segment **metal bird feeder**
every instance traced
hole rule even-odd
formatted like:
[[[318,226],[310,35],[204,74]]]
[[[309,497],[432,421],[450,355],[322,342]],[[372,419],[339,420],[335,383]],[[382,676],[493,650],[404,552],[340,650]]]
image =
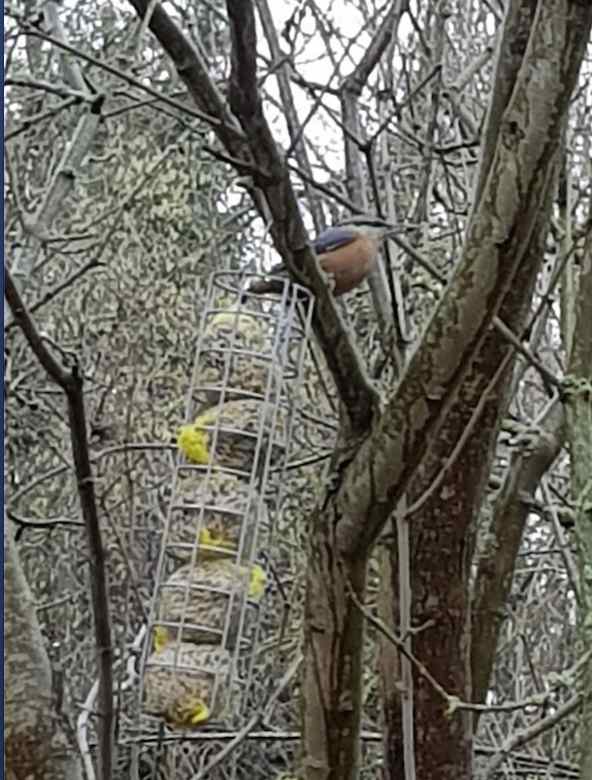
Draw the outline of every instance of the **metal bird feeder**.
[[[282,279],[281,295],[255,297],[248,294],[248,284],[253,278],[239,273],[219,272],[210,276],[186,401],[185,423],[180,428],[172,496],[164,529],[145,645],[140,662],[140,733],[152,733],[164,723],[176,729],[193,729],[229,723],[240,711],[240,696],[249,685],[248,669],[252,669],[257,642],[257,618],[265,598],[265,560],[260,557],[279,508],[278,494],[288,459],[311,329],[312,301],[307,290]]]

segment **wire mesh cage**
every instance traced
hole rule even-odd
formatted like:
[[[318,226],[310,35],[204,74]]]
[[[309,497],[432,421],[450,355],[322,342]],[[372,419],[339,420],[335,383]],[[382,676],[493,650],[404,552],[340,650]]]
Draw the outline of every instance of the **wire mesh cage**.
[[[314,488],[323,489],[322,460],[332,449],[336,427],[330,410],[321,403],[318,376],[307,359],[305,368],[312,380],[305,384],[305,402],[300,399],[301,375],[294,371],[306,350],[308,303],[303,299],[302,317],[287,329],[284,320],[297,309],[287,290],[285,298],[240,301],[241,278],[221,276],[199,315],[208,324],[222,311],[249,315],[265,326],[269,352],[277,332],[294,336],[288,347],[278,339],[290,361],[279,365],[282,371],[242,394],[237,380],[230,395],[224,386],[227,363],[232,376],[231,354],[217,380],[198,370],[185,415],[183,395],[193,360],[194,335],[182,342],[179,379],[153,412],[158,432],[95,450],[93,463],[106,557],[115,662],[116,754],[115,780],[143,780],[252,778],[277,780],[282,771],[298,778],[300,726],[298,665],[304,605],[307,523],[315,504]],[[77,733],[87,780],[94,780],[98,750],[95,727],[100,718],[92,606],[89,596],[92,576],[82,523],[69,522],[46,528],[26,527],[18,540],[20,561],[31,585],[54,673],[74,718],[79,713]],[[562,687],[549,693],[544,712],[558,713],[579,679],[563,676],[576,646],[576,599],[564,561],[565,545],[533,513],[523,538],[508,614],[499,643],[490,704],[539,696],[545,679],[563,675]],[[482,714],[476,748],[477,770],[500,758],[494,777],[577,777],[577,734],[581,719],[577,710],[518,750],[505,751],[514,734],[526,733],[537,722],[540,707]],[[251,447],[250,466],[235,469],[208,459],[204,464],[179,457],[170,432],[228,401],[262,401],[266,398],[263,441]],[[51,518],[79,519],[79,506],[74,474],[65,462],[34,475],[22,497],[12,497],[15,515]],[[362,779],[375,780],[382,774],[380,703],[375,672],[376,636],[370,627],[366,634]],[[552,477],[558,506],[539,495],[540,504],[552,512],[569,507],[569,484],[563,462]],[[286,437],[268,433],[278,387],[279,408],[286,422]],[[369,568],[368,605],[373,609],[380,589],[380,570]],[[261,567],[254,583],[264,581],[261,597],[252,596],[252,567]],[[146,662],[152,657],[154,676],[146,678]],[[265,465],[270,443],[278,452]],[[143,673],[143,698],[139,700],[139,672]],[[211,454],[215,423],[209,426]],[[502,454],[499,470],[507,465],[507,453]],[[223,336],[232,345],[232,331]]]
[[[250,560],[253,551],[255,529],[260,525],[263,529],[269,523],[267,505],[256,488],[232,475],[213,470],[207,479],[196,479],[195,470],[180,468],[177,473],[176,494],[170,509],[166,552],[172,559],[182,562],[190,562],[193,552],[202,559],[237,557]],[[198,511],[202,513],[202,526],[196,531],[191,520]]]
[[[171,734],[191,735],[194,731],[238,727],[258,704],[252,688],[260,640],[270,622],[283,619],[272,600],[266,598],[266,587],[275,574],[269,543],[280,508],[294,425],[298,418],[303,372],[310,338],[312,302],[306,290],[285,280],[282,293],[271,298],[248,296],[249,278],[235,272],[214,273],[209,281],[186,402],[186,415],[177,435],[178,454],[151,601],[149,618],[138,665],[138,697],[133,774],[141,778],[146,745]],[[177,750],[180,764],[176,765],[175,750],[168,741],[166,752],[167,776],[184,777],[185,748]],[[153,769],[157,766],[153,751],[148,751]]]

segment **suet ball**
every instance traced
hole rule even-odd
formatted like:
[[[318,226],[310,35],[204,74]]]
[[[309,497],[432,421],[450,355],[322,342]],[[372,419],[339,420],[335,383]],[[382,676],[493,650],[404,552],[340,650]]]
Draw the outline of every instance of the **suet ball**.
[[[202,339],[198,379],[199,385],[204,385],[204,389],[194,397],[194,401],[210,406],[218,402],[224,384],[224,399],[228,401],[237,399],[241,391],[264,395],[271,363],[270,356],[266,353],[271,345],[267,343],[264,326],[260,319],[252,315],[230,311],[219,313],[208,322]]]
[[[147,713],[163,716],[171,727],[192,729],[198,728],[211,720],[221,721],[225,716],[229,703],[231,685],[230,676],[232,665],[230,654],[219,646],[184,644],[173,644],[167,645],[162,651],[153,653],[147,661],[144,679],[144,708]]]
[[[236,557],[242,539],[241,560],[252,560],[256,527],[265,527],[268,520],[267,508],[260,496],[245,480],[217,471],[213,471],[208,475],[192,472],[180,476],[177,481],[177,507],[171,511],[165,549],[171,557],[183,562],[190,561],[197,543],[196,560],[225,557]]]
[[[236,645],[243,610],[250,611],[253,605],[260,601],[265,591],[266,575],[260,565],[240,566],[229,560],[209,560],[196,565],[186,565],[177,570],[160,589],[157,625],[154,631],[154,647],[159,650],[177,638],[180,629],[182,643],[209,644],[222,643],[226,621],[228,626],[225,646],[230,650]],[[243,627],[245,635],[250,630],[246,622]]]
[[[201,414],[191,423],[179,427],[177,444],[189,462],[204,465],[211,462],[227,468],[231,468],[250,474],[256,452],[260,426],[262,421],[262,445],[260,451],[259,466],[263,465],[265,453],[271,433],[272,409],[267,409],[259,401],[245,400],[229,402],[209,409]],[[285,445],[286,438],[287,416],[284,409],[279,408],[276,415],[273,436],[272,463],[279,457]]]

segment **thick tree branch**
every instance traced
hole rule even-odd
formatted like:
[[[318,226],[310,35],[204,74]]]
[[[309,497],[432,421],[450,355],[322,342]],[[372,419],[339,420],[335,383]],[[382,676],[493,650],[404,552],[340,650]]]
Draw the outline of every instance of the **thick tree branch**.
[[[440,487],[412,522],[414,616],[419,623],[433,618],[436,624],[430,636],[419,635],[414,641],[414,651],[448,689],[472,701],[471,679],[467,669],[471,636],[470,623],[469,574],[474,542],[475,521],[483,500],[499,424],[508,406],[512,384],[509,380],[510,352],[495,331],[491,330],[478,350],[437,434],[430,439],[428,452],[410,487],[408,498],[413,503],[425,491],[444,464],[448,464],[457,444],[464,436],[476,406],[483,405],[479,422],[464,445],[462,458],[450,467]],[[522,257],[511,287],[502,298],[498,312],[499,322],[494,318],[492,323],[498,333],[502,322],[522,338],[535,278],[543,257],[555,186],[553,178],[554,160],[548,160],[548,176],[533,181],[530,197],[536,197],[539,206],[524,213],[524,226],[528,239],[522,247]],[[418,721],[430,730],[431,751],[418,753],[419,774],[431,775],[453,751],[458,759],[449,778],[463,772],[471,774],[473,728],[469,718],[442,719],[442,705],[421,680],[416,679],[416,710]],[[505,42],[515,57],[508,62],[509,72],[515,75],[509,86],[502,58],[498,60],[500,100],[496,81],[493,99],[499,111],[490,113],[483,158],[494,161],[499,152],[501,119],[508,114],[524,81],[522,73],[516,85],[516,58],[519,53],[523,72],[529,67],[542,70],[548,66],[536,63],[539,55],[530,50],[530,35],[536,3],[519,0],[508,9],[510,21],[518,16],[527,33]],[[384,713],[388,719],[390,770],[396,774],[401,749],[397,708],[400,704],[395,690]],[[497,392],[487,395],[487,382],[505,361],[507,366]],[[549,67],[559,81],[569,68],[557,63],[551,47],[548,53]],[[496,179],[490,175],[473,210],[471,225],[482,207],[483,195]],[[490,223],[494,226],[504,211],[498,207],[491,210]],[[532,98],[536,107],[544,110],[545,103],[533,93]],[[500,186],[497,202],[503,206],[505,188]],[[517,29],[510,24],[502,35],[513,35]],[[579,67],[579,53],[575,49],[572,67]],[[557,19],[564,20],[564,8],[556,8]],[[519,157],[529,152],[526,145],[516,150]],[[557,24],[549,19],[547,28],[557,30]],[[555,146],[559,148],[560,132],[555,134]]]
[[[282,158],[263,114],[256,76],[256,58],[257,46],[253,5],[249,0],[237,0],[228,4],[232,43],[232,70],[230,82],[230,102],[234,117],[229,114],[209,76],[206,67],[195,50],[168,16],[160,4],[154,6],[148,27],[171,57],[198,106],[219,118],[221,122],[215,129],[219,139],[233,156],[255,164],[254,186],[249,190],[259,211],[266,220],[271,217],[270,231],[276,248],[294,279],[307,285],[317,297],[313,326],[325,355],[352,428],[359,433],[366,430],[378,405],[378,395],[372,386],[308,242],[285,162]],[[129,0],[142,19],[149,4],[146,0]],[[237,117],[245,134],[246,142],[237,139]]]
[[[494,117],[492,165],[468,226],[463,257],[396,390],[368,437],[337,473],[330,493],[314,518],[307,576],[305,652],[305,719],[314,722],[304,733],[307,778],[355,778],[357,753],[350,746],[360,727],[359,697],[360,631],[352,598],[343,597],[344,581],[349,579],[357,599],[362,602],[365,582],[360,570],[379,531],[406,491],[411,504],[425,489],[462,436],[479,399],[503,361],[511,369],[507,356],[512,350],[493,328],[497,316],[516,333],[521,333],[542,254],[554,188],[557,152],[568,104],[585,51],[592,17],[592,8],[561,0],[538,6],[520,73],[502,113]],[[414,616],[420,623],[432,618],[437,622],[431,635],[414,637],[414,652],[452,695],[471,701],[470,677],[467,673],[469,604],[468,577],[472,548],[471,530],[489,464],[498,421],[508,402],[502,375],[502,390],[485,402],[480,426],[474,426],[462,462],[458,461],[411,526],[414,568]],[[465,713],[444,721],[441,703],[423,681],[415,679],[414,702],[431,749],[417,753],[418,775],[439,776],[453,749],[456,760],[447,777],[470,776],[472,759],[470,716]],[[346,693],[350,715],[341,706]],[[549,41],[549,30],[562,41]]]
[[[5,671],[4,708],[5,729],[4,740],[6,776],[14,780],[29,778],[42,778],[46,780],[82,780],[83,774],[74,746],[64,732],[57,709],[52,684],[52,672],[38,620],[35,604],[21,564],[8,522],[4,518],[4,592],[6,616],[4,626]]]
[[[509,2],[503,24],[498,40],[493,81],[494,87],[490,102],[484,130],[477,185],[473,202],[477,204],[491,170],[497,145],[499,124],[497,120],[506,110],[523,63],[537,4],[536,0],[524,0],[520,2]]]
[[[263,174],[257,183],[265,197],[273,222],[270,229],[277,249],[293,274],[313,290],[317,300],[313,324],[341,397],[345,404],[352,427],[359,432],[366,429],[377,406],[377,394],[373,389],[337,309],[334,299],[320,271],[316,259],[309,246],[285,164],[281,157],[263,113],[256,77],[256,37],[254,13],[250,0],[227,3],[231,31],[232,45],[230,87],[230,103],[247,137],[252,154]]]
[[[492,672],[500,629],[504,619],[503,608],[507,601],[511,588],[515,562],[526,522],[531,510],[529,503],[544,473],[549,469],[561,450],[565,434],[563,404],[556,399],[541,421],[541,431],[534,441],[528,440],[513,453],[496,503],[485,552],[479,561],[476,579],[476,589],[472,611],[472,627],[473,641],[471,653],[473,700],[484,703]]]
[[[357,557],[373,543],[441,428],[473,361],[528,255],[529,245],[538,216],[542,191],[548,194],[555,171],[554,161],[563,120],[587,42],[592,18],[592,8],[565,1],[541,6],[533,28],[527,56],[534,61],[523,69],[501,120],[501,128],[489,176],[469,224],[463,258],[424,335],[420,349],[413,355],[400,385],[358,453],[335,498],[338,515],[352,520],[341,523],[338,532],[342,554]],[[548,43],[548,29],[556,29],[560,19],[564,44],[559,55],[556,47]],[[544,67],[533,67],[539,59]]]

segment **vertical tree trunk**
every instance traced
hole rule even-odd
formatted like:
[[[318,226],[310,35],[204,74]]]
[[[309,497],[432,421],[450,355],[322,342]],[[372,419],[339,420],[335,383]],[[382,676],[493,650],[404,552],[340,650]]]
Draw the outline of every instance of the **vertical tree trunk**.
[[[384,754],[385,776],[392,778],[404,778],[404,752],[402,722],[402,713],[401,666],[399,652],[382,634],[379,638],[379,664],[380,686],[384,719],[387,726],[384,735]],[[398,634],[399,624],[398,579],[398,559],[396,543],[380,550],[380,567],[381,579],[379,597],[379,615],[381,620],[394,634]],[[396,522],[390,521],[390,534],[396,539]]]
[[[31,594],[19,561],[17,552],[5,518],[4,529],[4,558],[5,619],[4,630],[5,658],[5,759],[6,775],[9,780],[82,780],[82,773],[76,749],[66,735],[55,707],[50,665],[44,646]]]
[[[543,254],[553,198],[557,153],[568,104],[589,35],[591,10],[570,2],[543,3],[515,1],[509,7],[498,55],[496,78],[468,238],[496,234],[511,212],[498,207],[513,202],[517,209],[501,230],[496,246],[519,262],[511,284],[500,293],[497,316],[519,335],[524,327],[532,290]],[[512,352],[499,333],[490,331],[472,360],[472,364],[447,411],[445,423],[430,443],[430,450],[409,493],[408,504],[421,503],[411,517],[412,547],[411,561],[414,627],[423,627],[413,639],[414,653],[448,694],[471,701],[471,612],[469,580],[475,525],[491,464],[499,422],[507,407]],[[442,698],[423,677],[415,676],[416,776],[422,780],[472,778],[472,723],[466,712],[446,713]],[[389,736],[388,757],[400,754],[400,719],[389,702],[385,714]],[[522,174],[539,152],[538,162],[529,191],[521,186]],[[390,780],[404,780],[399,756],[384,772]],[[508,138],[519,125],[522,142],[513,146],[512,160],[505,156]],[[543,110],[548,122],[544,153],[537,133]],[[561,34],[563,44],[552,43],[549,35]],[[468,323],[471,315],[465,306],[462,320]],[[476,422],[471,417],[480,405],[481,410]],[[482,252],[477,241],[471,251]],[[529,73],[540,76],[539,80],[529,78]]]
[[[568,435],[570,444],[573,494],[576,507],[576,538],[579,562],[581,607],[579,623],[582,650],[590,650],[592,646],[592,234],[589,232],[582,260],[579,290],[569,374],[571,380],[570,395],[567,409]],[[584,673],[583,694],[583,709],[580,723],[581,745],[581,758],[580,773],[582,780],[592,780],[592,678],[592,659],[589,659]],[[592,218],[592,204],[589,212]]]
[[[304,720],[303,742],[306,747],[304,762],[308,780],[354,780],[358,775],[360,750],[359,735],[361,712],[361,665],[364,631],[363,616],[351,601],[350,587],[361,602],[364,598],[366,571],[366,559],[347,561],[338,557],[336,541],[322,528],[318,527],[312,535],[308,568],[305,619],[305,661],[303,685],[304,708],[308,715]]]

